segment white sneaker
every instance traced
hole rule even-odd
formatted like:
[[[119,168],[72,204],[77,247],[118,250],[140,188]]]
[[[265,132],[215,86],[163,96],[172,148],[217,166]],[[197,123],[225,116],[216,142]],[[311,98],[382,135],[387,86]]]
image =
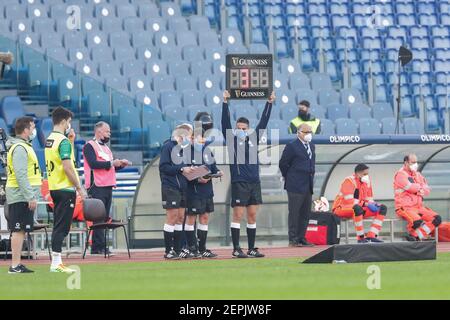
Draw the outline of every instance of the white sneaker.
[[[77,271],[72,269],[71,269],[67,267],[63,264],[62,263],[55,267],[53,266],[50,267],[50,272],[63,273],[70,273],[68,274],[74,273]]]

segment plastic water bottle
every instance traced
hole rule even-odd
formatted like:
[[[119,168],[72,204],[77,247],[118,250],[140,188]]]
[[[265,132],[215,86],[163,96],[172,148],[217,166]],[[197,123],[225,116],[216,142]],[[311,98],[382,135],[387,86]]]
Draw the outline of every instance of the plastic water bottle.
[[[333,264],[343,264],[348,263],[344,260],[333,260]]]

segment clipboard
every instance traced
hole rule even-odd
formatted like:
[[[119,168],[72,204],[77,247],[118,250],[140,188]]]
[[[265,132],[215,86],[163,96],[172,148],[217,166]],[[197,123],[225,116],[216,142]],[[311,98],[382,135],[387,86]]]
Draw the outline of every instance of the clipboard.
[[[186,174],[185,177],[190,181],[206,176],[210,174],[212,172],[204,165],[200,166],[192,167],[194,169],[190,174]]]

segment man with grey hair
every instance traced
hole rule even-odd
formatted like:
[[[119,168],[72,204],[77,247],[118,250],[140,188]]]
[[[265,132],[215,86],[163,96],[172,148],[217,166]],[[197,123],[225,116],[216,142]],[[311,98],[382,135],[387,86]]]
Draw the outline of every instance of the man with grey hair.
[[[315,169],[315,145],[311,142],[313,130],[309,125],[304,123],[298,126],[297,133],[297,139],[287,144],[284,149],[279,163],[279,167],[285,182],[285,188],[288,194],[288,228],[289,246],[295,247],[300,246],[313,246],[306,240],[305,236],[312,204],[312,199]]]
[[[114,159],[111,151],[107,144],[110,140],[111,133],[110,126],[105,122],[101,121],[94,125],[94,138],[86,143],[83,149],[85,185],[90,197],[101,200],[105,206],[107,215],[105,223],[110,220],[109,215],[112,202],[112,190],[116,185],[116,171],[132,164],[127,159]],[[106,254],[111,255],[109,248],[106,248],[104,233],[102,230],[94,230],[92,240],[91,254]]]

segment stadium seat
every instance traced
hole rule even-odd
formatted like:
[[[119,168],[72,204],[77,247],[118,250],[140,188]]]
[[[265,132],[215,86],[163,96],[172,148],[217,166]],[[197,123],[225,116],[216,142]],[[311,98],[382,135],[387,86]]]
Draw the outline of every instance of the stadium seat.
[[[323,89],[319,91],[319,102],[320,105],[326,106],[330,104],[339,102],[340,100],[338,93],[333,89]]]
[[[380,124],[377,119],[369,118],[362,118],[358,120],[359,128],[359,133],[362,135],[377,135],[381,133],[381,128]]]
[[[151,121],[147,122],[147,130],[148,134],[147,138],[147,142],[150,149],[160,149],[162,146],[163,142],[167,140],[167,139],[170,135],[170,128],[168,123],[164,121]]]
[[[339,118],[347,118],[348,116],[349,110],[348,112],[348,107],[340,104],[335,103],[331,103],[333,104],[326,105],[328,117],[330,120],[334,121]]]
[[[424,132],[423,124],[421,123],[419,119],[415,118],[407,118],[403,119],[403,122],[405,134],[423,134]]]
[[[397,126],[397,122],[396,118],[392,117],[381,118],[382,135],[383,134],[396,134],[396,132],[399,132],[401,134],[404,132],[403,125],[400,121],[398,130],[396,130]]]
[[[339,118],[335,120],[336,129],[336,133],[339,135],[357,135],[358,133],[357,123],[354,120],[350,119]]]
[[[0,116],[6,123],[9,129],[11,130],[16,118],[21,117],[25,115],[24,107],[22,102],[20,98],[16,96],[6,96],[1,99],[0,105]]]
[[[335,126],[333,122],[331,120],[327,119],[321,119],[321,125],[320,123],[321,130],[319,134],[319,135],[328,136],[335,135]]]
[[[127,107],[125,106],[118,109],[118,129],[120,134],[119,137],[119,143],[123,149],[128,150],[132,150],[136,148],[136,145],[142,145],[143,141],[143,133],[140,116],[140,112],[137,108],[133,107]]]
[[[350,113],[350,118],[356,121],[357,121],[363,118],[371,118],[371,109],[367,106],[364,104],[360,103],[356,103],[350,106],[349,105]]]

